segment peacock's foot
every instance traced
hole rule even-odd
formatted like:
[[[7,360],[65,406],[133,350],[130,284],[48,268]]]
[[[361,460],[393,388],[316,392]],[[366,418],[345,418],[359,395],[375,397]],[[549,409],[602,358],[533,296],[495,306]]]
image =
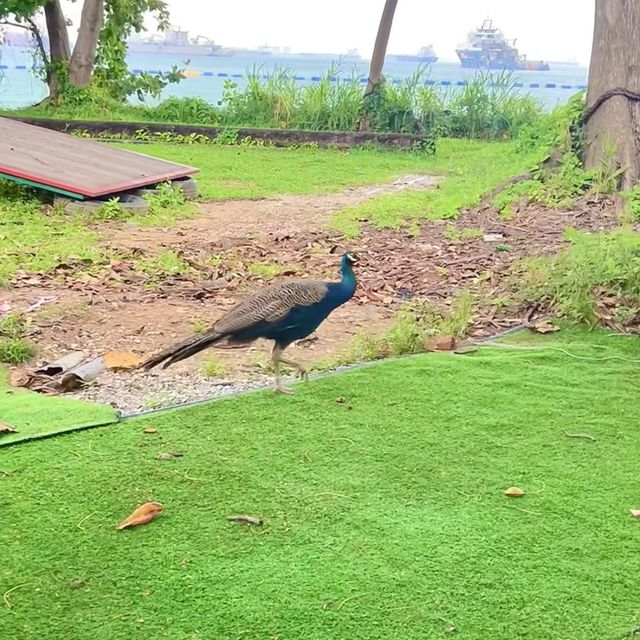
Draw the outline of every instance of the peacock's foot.
[[[302,380],[307,381],[309,377],[308,372],[304,367],[300,367],[298,370],[297,377],[301,378]]]
[[[280,383],[276,383],[274,390],[275,393],[278,394],[289,395],[293,395],[294,391],[285,387]]]

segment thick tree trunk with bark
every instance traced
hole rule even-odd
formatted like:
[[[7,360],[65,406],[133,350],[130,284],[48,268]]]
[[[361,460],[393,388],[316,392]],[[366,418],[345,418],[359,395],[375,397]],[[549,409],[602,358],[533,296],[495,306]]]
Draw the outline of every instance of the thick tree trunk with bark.
[[[103,24],[104,8],[104,0],[84,0],[78,37],[71,57],[69,73],[69,80],[75,87],[86,87],[90,84],[94,66],[99,35]]]
[[[596,0],[595,28],[588,83],[587,112],[605,92],[615,89],[623,89],[640,95],[640,0]],[[609,172],[619,167],[625,170],[622,188],[632,188],[640,179],[640,102],[624,96],[614,96],[603,102],[589,118],[586,123],[585,134],[586,145],[584,159],[586,168],[597,169],[606,166]]]
[[[44,7],[47,31],[49,38],[50,47],[49,62],[51,66],[47,72],[47,80],[49,88],[50,97],[55,100],[60,90],[60,83],[58,75],[56,71],[56,66],[61,64],[68,63],[71,55],[69,38],[64,14],[59,0],[50,0]]]

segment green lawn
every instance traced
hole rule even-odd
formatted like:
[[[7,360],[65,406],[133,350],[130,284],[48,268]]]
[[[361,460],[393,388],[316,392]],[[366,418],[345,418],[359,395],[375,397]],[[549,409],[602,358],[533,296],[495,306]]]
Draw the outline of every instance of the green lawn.
[[[2,436],[0,444],[44,434],[61,431],[79,426],[112,422],[118,418],[115,410],[108,406],[91,404],[68,398],[54,398],[18,389],[10,388],[0,380],[0,420],[18,429],[18,433]],[[2,377],[2,368],[0,364],[0,377]]]
[[[326,639],[439,639],[451,625],[464,640],[586,640],[619,638],[638,624],[639,527],[626,510],[640,506],[638,364],[609,356],[640,359],[638,340],[599,335],[554,338],[543,343],[569,349],[575,356],[609,358],[595,363],[556,351],[488,349],[469,355],[433,354],[388,362],[300,386],[294,398],[261,393],[106,428],[0,450],[0,546],[3,550],[0,566],[0,637],[14,640],[50,638],[60,640]],[[134,530],[117,532],[114,525],[142,501],[163,501],[166,510],[157,521]],[[235,512],[265,517],[265,527],[253,529],[224,519]],[[528,492],[522,499],[507,499],[502,491],[513,484]],[[171,462],[155,460],[156,453],[177,450],[186,455]],[[596,442],[566,437],[564,431],[589,433]],[[141,433],[150,424],[159,430],[155,435]]]
[[[155,144],[119,144],[123,148],[194,166],[201,170],[196,177],[202,198],[210,200],[225,199],[243,199],[269,197],[285,194],[303,194],[336,192],[353,185],[372,184],[391,181],[401,175],[411,172],[421,172],[425,165],[425,156],[401,151],[356,149],[345,152],[333,149],[255,147],[246,146]]]

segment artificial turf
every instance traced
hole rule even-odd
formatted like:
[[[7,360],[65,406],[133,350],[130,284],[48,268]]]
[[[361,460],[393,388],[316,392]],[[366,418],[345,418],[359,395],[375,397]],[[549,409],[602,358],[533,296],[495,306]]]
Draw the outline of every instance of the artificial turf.
[[[18,430],[17,433],[5,434],[0,437],[0,445],[43,434],[62,431],[78,426],[113,422],[117,420],[117,413],[111,406],[93,404],[69,398],[46,396],[16,388],[10,387],[0,366],[0,421],[5,423]]]
[[[571,354],[606,359],[595,362],[552,351],[485,349],[470,355],[431,354],[380,364],[299,386],[293,398],[260,393],[98,430],[0,449],[0,596],[0,637],[13,639],[91,640],[148,639],[404,639],[458,637],[467,640],[595,640],[620,637],[639,625],[640,522],[630,517],[627,509],[640,506],[638,368],[640,349],[634,339],[600,336],[586,347],[570,344]],[[114,525],[147,499],[162,501],[166,511],[149,525],[121,532]],[[225,520],[236,512],[265,518],[260,528]],[[513,484],[525,490],[525,498],[508,499],[502,491]],[[185,455],[170,461],[156,460],[157,453],[179,450]],[[596,440],[568,437],[565,433],[585,432]]]

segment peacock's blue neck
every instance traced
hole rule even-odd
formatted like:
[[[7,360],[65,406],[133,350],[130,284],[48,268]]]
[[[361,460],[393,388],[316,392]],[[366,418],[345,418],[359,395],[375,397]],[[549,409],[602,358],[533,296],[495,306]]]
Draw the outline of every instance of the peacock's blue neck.
[[[327,300],[334,308],[346,302],[352,298],[355,292],[357,284],[355,275],[351,266],[348,262],[344,261],[341,267],[341,281],[336,283],[332,283],[328,285],[328,293]]]

